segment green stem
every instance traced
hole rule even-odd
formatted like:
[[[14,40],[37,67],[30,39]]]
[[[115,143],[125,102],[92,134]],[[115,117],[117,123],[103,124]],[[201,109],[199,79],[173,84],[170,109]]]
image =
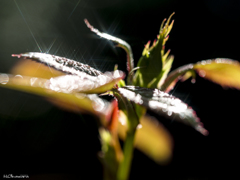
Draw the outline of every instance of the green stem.
[[[117,173],[117,180],[127,180],[130,172],[132,158],[133,156],[134,144],[134,140],[136,129],[139,123],[139,118],[136,112],[136,110],[134,104],[120,94],[116,88],[113,92],[115,94],[114,95],[118,100],[119,109],[125,110],[124,111],[127,116],[128,131],[127,132],[125,142],[124,141],[123,154],[124,156],[122,161],[119,164],[118,170]]]
[[[135,130],[134,132],[128,133],[127,132],[127,136],[125,142],[123,151],[124,157],[123,161],[120,163],[117,175],[117,180],[127,180],[129,176],[130,169],[133,155],[134,146],[134,142]]]

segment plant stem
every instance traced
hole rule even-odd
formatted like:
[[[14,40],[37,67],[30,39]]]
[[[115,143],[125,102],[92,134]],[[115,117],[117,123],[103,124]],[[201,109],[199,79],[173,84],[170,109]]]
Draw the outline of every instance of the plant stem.
[[[127,136],[125,142],[123,151],[124,157],[123,161],[120,163],[119,168],[117,174],[117,180],[127,180],[129,175],[132,159],[133,156],[134,144],[135,131],[130,131],[132,132],[127,133]]]
[[[119,164],[118,170],[117,173],[117,180],[127,180],[130,172],[131,163],[133,154],[134,146],[134,139],[136,130],[139,123],[139,118],[136,112],[134,104],[120,94],[117,89],[112,92],[114,92],[114,96],[118,99],[119,108],[125,110],[125,112],[127,116],[127,123],[128,129],[126,134],[126,138],[124,143],[123,152],[123,159]]]

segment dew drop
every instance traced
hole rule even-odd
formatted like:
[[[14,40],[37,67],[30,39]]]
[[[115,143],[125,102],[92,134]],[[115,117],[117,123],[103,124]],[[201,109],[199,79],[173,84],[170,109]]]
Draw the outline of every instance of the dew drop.
[[[137,129],[141,129],[142,127],[141,123],[140,125],[139,123],[137,126]]]
[[[185,117],[186,116],[182,113],[180,113],[180,119],[184,119]]]
[[[126,120],[120,116],[119,117],[119,122],[124,126],[127,124]]]
[[[167,112],[167,108],[163,108],[162,110],[163,112]]]
[[[194,79],[191,79],[191,83],[194,83],[192,84],[196,83],[196,79],[192,78]]]
[[[204,65],[206,64],[206,61],[202,61],[201,64]]]
[[[22,81],[23,77],[21,75],[17,75],[13,77],[15,78],[13,79],[15,84],[20,84],[25,83],[23,84],[27,83],[27,85],[29,81]]]
[[[172,111],[168,111],[167,113],[169,117],[170,116],[172,115]]]
[[[15,78],[19,78],[23,79],[24,78],[20,75],[16,75]]]
[[[205,71],[201,70],[199,72],[199,76],[204,77],[205,77],[206,73]]]
[[[38,78],[31,78],[30,81],[31,86],[34,86],[34,84]]]
[[[9,78],[7,74],[0,74],[0,83],[3,84],[7,84],[9,80]]]

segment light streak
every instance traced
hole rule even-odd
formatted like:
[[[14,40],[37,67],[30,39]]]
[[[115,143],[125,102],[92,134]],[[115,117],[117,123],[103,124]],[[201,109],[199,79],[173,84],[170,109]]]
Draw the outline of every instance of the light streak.
[[[28,24],[28,23],[25,18],[21,10],[16,1],[17,0],[14,0],[15,3],[23,19],[27,26],[27,27],[31,34],[40,52],[42,52],[42,51],[39,44],[36,39],[31,29]]]

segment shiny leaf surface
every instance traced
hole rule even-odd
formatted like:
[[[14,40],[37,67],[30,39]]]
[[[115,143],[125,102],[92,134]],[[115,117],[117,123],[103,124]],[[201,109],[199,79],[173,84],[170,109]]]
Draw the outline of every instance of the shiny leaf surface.
[[[83,72],[77,76],[75,75],[66,75],[53,78],[52,78],[47,82],[45,87],[52,90],[59,92],[70,93],[80,92],[89,93],[103,93],[107,91],[112,89],[114,85],[125,76],[123,72],[117,70],[113,72],[107,72],[101,75],[97,76],[91,76]]]
[[[67,74],[77,75],[81,75],[82,73],[83,72],[93,76],[97,76],[102,74],[103,73],[93,68],[88,65],[63,57],[53,55],[44,53],[34,52],[26,52],[28,53],[16,54],[11,55],[14,57],[29,59],[42,63],[55,69],[59,71],[61,71]]]
[[[65,108],[69,109],[82,112],[95,114],[95,115],[100,117],[104,121],[105,117],[110,116],[112,109],[111,104],[106,101],[100,98],[95,94],[88,94],[90,95],[79,93],[70,93],[72,94],[66,93],[58,92],[48,89],[45,88],[45,83],[49,81],[50,80],[45,79],[16,75],[16,76],[5,74],[0,74],[0,86],[7,88],[9,88],[26,92],[42,96],[50,99],[56,102],[61,106],[61,104],[63,104]],[[104,124],[107,122],[103,122]]]
[[[113,36],[106,33],[101,32],[97,29],[92,26],[88,21],[86,18],[85,20],[84,20],[87,26],[91,31],[95,33],[99,36],[108,40],[110,40],[118,44],[117,45],[117,46],[122,48],[126,51],[127,55],[127,68],[128,72],[131,72],[134,67],[134,63],[133,54],[131,48],[131,46],[125,41],[119,38]]]
[[[50,79],[51,80],[34,77],[24,76],[18,75],[14,77],[13,75],[5,75],[8,79],[13,77],[12,81],[14,81],[16,85],[17,84],[28,86],[32,86],[37,87],[49,89],[57,92],[72,93],[81,92],[94,94],[95,93],[102,93],[112,89],[115,84],[124,77],[124,73],[120,71],[116,70],[118,71],[111,72],[107,72],[104,74],[97,76],[91,76],[83,72],[81,72],[81,77],[79,72],[79,76],[73,75],[65,75],[52,78]],[[21,77],[17,79],[16,78],[16,77]],[[2,78],[4,77],[3,75]]]
[[[190,107],[179,99],[173,96],[161,91],[157,89],[153,89],[131,86],[127,86],[123,88],[118,88],[118,92],[123,96],[127,98],[131,101],[139,105],[144,106],[153,111],[159,114],[168,118],[175,119],[186,124],[191,126],[201,133],[205,135],[209,134],[208,133],[207,130],[203,128],[202,124],[199,120],[199,119],[196,115],[195,111]]]

